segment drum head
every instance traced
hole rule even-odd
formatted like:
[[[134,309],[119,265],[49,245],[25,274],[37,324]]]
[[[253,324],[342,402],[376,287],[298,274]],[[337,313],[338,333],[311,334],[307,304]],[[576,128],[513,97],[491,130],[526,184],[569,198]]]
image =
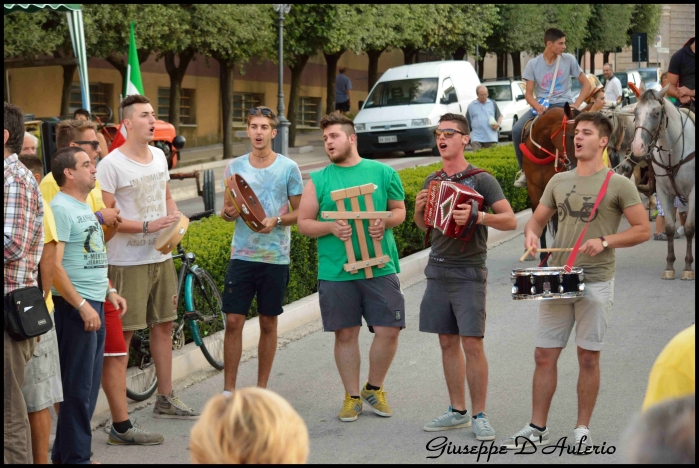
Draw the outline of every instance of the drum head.
[[[244,178],[237,174],[234,174],[226,180],[226,190],[227,194],[240,214],[241,217],[251,230],[258,232],[264,228],[264,224],[262,222],[266,217],[265,211],[256,195]]]
[[[160,232],[156,241],[155,248],[163,254],[171,253],[173,249],[180,241],[186,232],[189,224],[189,219],[181,213],[178,220]]]

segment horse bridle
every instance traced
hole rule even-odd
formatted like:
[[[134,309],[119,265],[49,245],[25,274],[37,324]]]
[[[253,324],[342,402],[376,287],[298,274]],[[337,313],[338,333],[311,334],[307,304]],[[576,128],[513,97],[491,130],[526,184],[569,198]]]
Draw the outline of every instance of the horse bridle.
[[[664,98],[652,96],[660,105],[661,109],[660,122],[655,133],[652,132],[643,126],[639,125],[634,128],[639,128],[647,132],[652,136],[651,141],[648,146],[648,152],[644,158],[650,159],[653,163],[665,170],[666,174],[655,174],[655,178],[668,176],[675,194],[683,205],[687,205],[687,199],[678,191],[675,180],[681,166],[695,158],[695,152],[693,152],[685,158],[681,157],[684,153],[685,143],[684,132],[686,123],[689,118],[689,116],[682,122],[682,114],[680,111],[681,132],[676,141],[671,145],[669,149],[663,149],[657,142],[664,124],[666,131],[669,121],[669,117],[665,109]],[[672,166],[672,150],[679,141],[681,137],[683,146],[680,155],[680,160],[678,164]],[[662,152],[668,153],[668,165],[662,164]],[[653,153],[655,148],[661,161],[658,161]]]
[[[530,141],[541,151],[547,154],[554,159],[554,168],[555,172],[559,172],[567,170],[570,166],[570,161],[567,156],[566,145],[566,129],[568,124],[575,124],[575,119],[568,119],[565,113],[564,114],[561,126],[549,137],[552,142],[553,138],[562,130],[562,138],[563,154],[561,159],[559,156],[557,147],[555,155],[533,140],[534,127],[540,115],[537,115],[531,125],[531,128],[529,132]],[[561,162],[563,168],[559,171],[558,166],[559,159]]]

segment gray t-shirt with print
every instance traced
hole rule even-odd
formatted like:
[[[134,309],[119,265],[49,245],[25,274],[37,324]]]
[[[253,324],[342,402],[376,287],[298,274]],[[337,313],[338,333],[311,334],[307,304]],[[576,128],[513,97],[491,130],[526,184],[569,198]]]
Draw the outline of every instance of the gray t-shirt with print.
[[[535,90],[537,98],[548,98],[550,104],[563,104],[567,102],[571,104],[575,101],[571,92],[571,77],[576,80],[583,71],[573,55],[564,53],[562,54],[553,91],[549,97],[554,72],[556,67],[556,59],[550,66],[541,54],[528,62],[522,75],[523,79],[535,82]]]
[[[465,243],[461,240],[445,236],[437,229],[433,229],[431,236],[432,246],[429,256],[428,264],[445,267],[484,267],[487,256],[487,248],[488,230],[487,226],[478,225],[470,240]],[[490,173],[482,172],[475,175],[460,179],[454,179],[450,181],[471,187],[484,197],[484,207],[486,211],[495,203],[505,198],[503,191],[496,179]],[[428,176],[423,185],[423,189],[427,189],[431,181],[436,179],[436,172]],[[469,164],[467,171],[476,169],[475,165]]]

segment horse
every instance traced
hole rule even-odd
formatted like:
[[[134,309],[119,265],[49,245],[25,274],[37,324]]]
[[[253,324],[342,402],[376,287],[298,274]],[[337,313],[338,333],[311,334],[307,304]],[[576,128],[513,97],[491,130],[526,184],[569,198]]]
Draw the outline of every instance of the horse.
[[[668,208],[665,210],[668,251],[666,268],[662,275],[663,279],[675,279],[674,263],[675,259],[674,246],[675,219],[672,208],[675,196],[679,196],[681,201],[689,206],[685,226],[685,234],[687,242],[687,252],[685,258],[685,267],[681,276],[681,280],[694,280],[692,248],[695,226],[695,124],[692,116],[688,113],[680,110],[664,98],[669,88],[669,84],[660,91],[648,90],[641,95],[634,111],[635,119],[634,139],[632,145],[633,154],[637,157],[649,156],[656,179],[656,191],[662,206]]]
[[[534,119],[529,127],[525,126],[524,133],[520,147],[523,153],[522,168],[526,177],[528,194],[532,203],[532,211],[536,210],[547,184],[555,174],[576,167],[577,163],[574,151],[574,114],[567,102],[563,108],[557,107],[551,108]],[[542,248],[546,248],[546,232],[548,228],[554,237],[557,229],[558,217],[556,213],[547,227],[544,228],[540,239]],[[541,253],[541,259],[545,259],[545,254]]]

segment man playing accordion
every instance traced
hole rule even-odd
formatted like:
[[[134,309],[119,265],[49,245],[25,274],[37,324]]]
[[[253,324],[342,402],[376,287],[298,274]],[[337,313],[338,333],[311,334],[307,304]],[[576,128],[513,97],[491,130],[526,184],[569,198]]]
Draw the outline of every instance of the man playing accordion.
[[[460,203],[451,210],[452,223],[461,226],[476,222],[475,230],[466,241],[444,235],[438,228],[431,231],[432,247],[426,269],[427,285],[420,309],[420,331],[439,334],[445,376],[450,398],[450,406],[446,413],[425,425],[424,431],[439,431],[472,426],[478,440],[494,440],[496,435],[484,412],[488,377],[488,368],[483,346],[485,328],[486,260],[488,226],[501,230],[515,230],[517,225],[517,220],[496,179],[490,174],[471,165],[464,157],[464,150],[469,141],[469,129],[466,117],[449,113],[442,116],[435,134],[444,169],[428,176],[416,199],[414,221],[421,230],[427,231],[424,216],[428,200],[428,188],[433,180],[450,181],[470,187],[483,197],[482,208],[473,220],[471,203]],[[465,382],[467,378],[472,401],[472,416],[465,408]],[[449,200],[438,200],[438,210],[447,213]],[[446,234],[455,229],[445,229]],[[488,213],[490,207],[495,214]]]

